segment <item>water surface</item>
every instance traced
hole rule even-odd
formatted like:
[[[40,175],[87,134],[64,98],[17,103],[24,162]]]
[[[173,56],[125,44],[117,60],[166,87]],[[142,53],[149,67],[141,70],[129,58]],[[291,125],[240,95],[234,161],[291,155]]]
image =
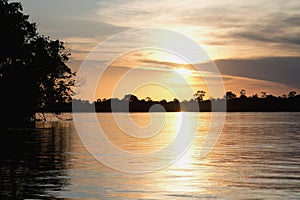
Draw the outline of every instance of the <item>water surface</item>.
[[[52,198],[75,199],[298,199],[300,194],[300,113],[228,113],[223,131],[213,151],[204,159],[200,159],[199,152],[209,125],[211,113],[187,113],[191,123],[195,120],[201,118],[197,133],[191,148],[175,163],[155,172],[138,174],[125,173],[111,169],[100,163],[92,156],[88,152],[81,142],[72,121],[60,121],[38,122],[38,128],[25,130],[14,130],[2,131],[0,136],[1,148],[0,162],[1,174],[0,189],[1,199],[41,199]],[[166,113],[166,123],[162,131],[153,137],[146,140],[141,139],[137,140],[125,134],[115,125],[111,113],[102,114],[98,113],[98,118],[102,127],[106,130],[107,136],[114,144],[127,151],[138,153],[147,153],[162,148],[175,138],[178,125],[178,113]],[[146,126],[151,122],[148,113],[133,113],[130,117],[138,126]],[[126,124],[129,117],[119,113],[123,119],[122,123]],[[161,155],[157,162],[164,159],[167,155]],[[117,156],[109,153],[106,156]]]

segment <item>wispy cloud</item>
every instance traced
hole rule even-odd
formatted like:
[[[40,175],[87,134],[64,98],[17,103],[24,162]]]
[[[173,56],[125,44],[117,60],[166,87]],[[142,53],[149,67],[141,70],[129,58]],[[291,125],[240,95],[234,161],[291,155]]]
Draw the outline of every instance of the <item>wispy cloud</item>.
[[[299,38],[300,26],[299,20],[300,2],[296,0],[285,1],[277,0],[254,0],[250,1],[236,0],[225,0],[220,2],[216,0],[208,1],[201,1],[189,0],[184,2],[180,1],[167,0],[163,1],[139,1],[135,0],[131,1],[122,1],[115,0],[107,2],[103,2],[99,4],[98,14],[103,22],[117,26],[135,27],[146,26],[156,26],[169,28],[180,31],[187,34],[205,46],[207,50],[214,58],[235,57],[254,57],[282,55],[296,55],[300,50],[299,48],[300,44]],[[222,49],[222,53],[212,50],[212,47]],[[259,46],[258,51],[255,50],[255,46]],[[286,50],[292,48],[292,52]]]

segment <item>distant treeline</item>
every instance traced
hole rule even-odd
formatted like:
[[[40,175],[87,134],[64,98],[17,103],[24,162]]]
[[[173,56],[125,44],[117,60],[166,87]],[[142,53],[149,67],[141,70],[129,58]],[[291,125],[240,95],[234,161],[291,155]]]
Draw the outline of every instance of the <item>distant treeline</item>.
[[[199,112],[224,111],[224,104],[226,107],[226,112],[278,112],[282,111],[289,112],[300,112],[300,95],[296,95],[296,92],[292,91],[288,95],[276,96],[262,92],[261,96],[256,95],[250,96],[246,96],[245,90],[241,90],[239,98],[237,95],[230,91],[226,93],[223,98],[204,100],[205,92],[203,91],[198,91],[190,101],[185,100],[181,102],[175,98],[173,101],[159,100],[161,101],[154,101],[148,97],[145,99],[139,99],[134,95],[127,95],[121,100],[116,98],[106,99],[99,99],[91,103],[85,100],[73,100],[73,105],[76,109],[73,111],[82,112],[147,112],[151,111],[156,112],[164,111],[169,112],[177,112],[181,111],[194,112]],[[72,103],[64,103],[50,106],[46,109],[45,109],[40,112],[72,112],[72,108]],[[164,110],[160,109],[150,109],[153,108],[164,108]],[[152,107],[155,105],[161,105],[158,107]]]

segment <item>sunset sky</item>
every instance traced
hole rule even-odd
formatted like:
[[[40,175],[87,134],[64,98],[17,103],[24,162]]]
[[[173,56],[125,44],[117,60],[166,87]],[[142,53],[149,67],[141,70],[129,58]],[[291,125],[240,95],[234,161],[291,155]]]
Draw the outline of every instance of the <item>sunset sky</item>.
[[[72,56],[69,64],[74,70],[78,70],[82,62],[93,48],[101,42],[114,35],[133,28],[148,27],[166,28],[183,34],[195,41],[205,50],[210,58],[214,60],[222,75],[226,91],[233,91],[237,93],[244,88],[248,96],[263,91],[277,95],[285,94],[289,91],[294,90],[300,93],[300,0],[294,0],[225,0],[219,1],[189,0],[185,1],[169,0],[160,1],[128,0],[86,0],[21,0],[25,13],[30,15],[30,19],[38,24],[38,29],[40,33],[48,35],[53,39],[60,39],[66,42],[68,46],[72,51]],[[202,90],[208,91],[203,78],[217,76],[208,71],[203,73],[201,78],[195,69],[174,55],[157,51],[142,50],[130,52],[115,60],[99,82],[99,86],[94,98],[108,98],[112,96],[121,98],[128,93],[134,93],[140,98],[151,97],[156,100],[177,98],[181,100],[192,98],[192,92],[186,89],[186,83],[179,81],[185,79],[193,91]],[[121,84],[116,91],[112,91],[120,79],[131,69],[135,69]],[[160,84],[145,85],[141,84],[146,76],[147,81]],[[205,64],[205,60],[199,58],[198,62]],[[178,91],[177,95],[172,91],[174,88]],[[141,38],[141,34],[136,37]],[[136,88],[133,92],[131,88]]]

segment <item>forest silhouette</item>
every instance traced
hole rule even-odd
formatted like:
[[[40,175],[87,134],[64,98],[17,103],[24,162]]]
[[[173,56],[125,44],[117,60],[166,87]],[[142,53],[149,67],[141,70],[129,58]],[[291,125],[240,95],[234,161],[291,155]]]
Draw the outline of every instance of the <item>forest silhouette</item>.
[[[214,99],[214,98],[204,100],[205,92],[200,90],[196,92],[193,98],[189,100],[185,100],[181,102],[177,99],[170,101],[166,101],[165,99],[158,101],[153,100],[149,97],[140,100],[137,96],[131,94],[125,95],[123,99],[114,98],[108,99],[98,99],[94,102],[90,102],[86,100],[73,99],[73,106],[76,107],[76,112],[150,112],[159,112],[163,111],[168,112],[178,112],[182,111],[187,112],[209,112],[216,111],[239,112],[300,112],[300,96],[294,91],[289,92],[288,95],[275,96],[262,91],[260,97],[256,94],[251,96],[246,96],[246,92],[243,88],[238,96],[231,91],[226,92],[223,98]],[[48,112],[72,112],[72,103],[66,103],[62,104],[57,104],[49,107]],[[150,110],[155,105],[159,105],[165,110]],[[227,108],[224,110],[224,105]]]
[[[67,65],[70,54],[70,50],[66,49],[63,42],[59,40],[52,40],[48,37],[40,34],[37,31],[36,24],[29,21],[29,16],[23,14],[23,10],[20,3],[10,2],[6,0],[0,0],[0,25],[1,29],[0,34],[0,90],[2,94],[0,100],[1,110],[0,114],[2,127],[18,127],[34,125],[36,112],[46,110],[48,106],[58,103],[67,103],[71,101],[72,89],[74,82],[73,78],[75,74],[72,71]]]

